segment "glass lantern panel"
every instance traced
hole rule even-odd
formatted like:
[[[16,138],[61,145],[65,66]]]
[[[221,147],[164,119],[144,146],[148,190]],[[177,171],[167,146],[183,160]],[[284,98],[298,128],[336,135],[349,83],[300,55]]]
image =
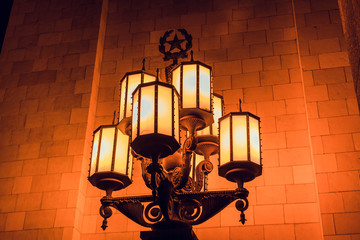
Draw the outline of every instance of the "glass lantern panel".
[[[247,137],[247,122],[246,115],[234,115],[236,116],[232,116],[232,128],[233,148],[233,160],[236,161],[246,161],[247,159],[248,154]]]
[[[92,151],[91,163],[90,176],[95,173],[96,167],[97,158],[98,154],[99,142],[99,137],[100,131],[97,131],[94,135],[94,137]]]
[[[132,140],[133,140],[137,137],[138,123],[138,110],[139,100],[138,96],[139,92],[138,90],[135,94],[134,92],[133,98],[134,102],[133,103],[132,120]]]
[[[226,163],[230,162],[231,158],[230,153],[230,117],[231,116],[227,117],[220,122],[220,146],[219,145],[220,151],[220,165],[226,164]]]
[[[136,88],[141,82],[141,73],[137,74],[129,75],[128,78],[128,88],[127,90],[126,113],[125,117],[130,117],[131,115],[131,106],[132,98],[131,100],[132,94],[133,92]]]
[[[249,121],[250,137],[250,157],[251,161],[260,165],[260,143],[259,126],[259,122],[258,120],[251,117],[249,117]]]
[[[114,167],[114,171],[122,174],[126,175],[127,166],[127,162],[129,161],[128,155],[129,145],[129,137],[121,132],[119,129],[116,129],[117,133],[116,149],[115,156]]]
[[[218,135],[218,122],[220,117],[222,117],[222,107],[223,109],[222,102],[222,98],[218,97],[214,95],[213,98],[213,105],[214,123],[212,125],[212,134],[214,135]]]
[[[159,85],[158,88],[158,133],[166,135],[172,136],[173,121],[172,118],[173,118],[172,113],[172,89],[167,87],[164,87]]]
[[[211,83],[210,74],[210,69],[202,66],[200,64],[199,69],[199,87],[200,87],[199,91],[200,105],[199,107],[208,111],[210,111],[211,92],[211,88],[210,83]]]
[[[100,151],[99,159],[98,172],[105,171],[111,171],[113,152],[114,142],[114,138],[115,132],[113,127],[109,128],[103,128],[102,131]]]
[[[119,117],[119,121],[121,121],[125,116],[125,107],[126,103],[125,100],[126,90],[126,86],[127,78],[126,78],[121,82],[120,89],[120,106]]]
[[[144,74],[144,79],[143,83],[145,83],[152,82],[156,80],[156,77],[151,75],[149,75],[145,73]]]
[[[172,74],[172,83],[175,88],[178,92],[180,95],[180,67],[179,67],[173,71]]]
[[[138,134],[143,135],[150,134],[154,133],[155,117],[155,87],[153,84],[152,86],[148,86],[144,87],[141,88],[140,103],[140,133]]]
[[[196,108],[196,102],[197,104],[196,97],[196,87],[197,89],[196,80],[196,71],[197,73],[196,66],[198,65],[192,64],[190,65],[183,65],[183,78],[182,107],[185,108]]]
[[[129,174],[127,174],[130,179],[132,179],[133,162],[133,158],[132,154],[129,153],[128,171],[127,173]]]
[[[179,128],[179,99],[178,95],[174,93],[174,125],[175,127],[174,132],[175,130],[174,136],[177,141],[180,141],[179,134],[180,134],[179,131],[180,131]]]

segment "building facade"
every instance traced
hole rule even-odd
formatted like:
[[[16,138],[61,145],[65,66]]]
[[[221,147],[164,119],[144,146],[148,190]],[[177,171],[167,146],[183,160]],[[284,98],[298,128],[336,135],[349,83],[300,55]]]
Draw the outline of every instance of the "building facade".
[[[185,28],[193,37],[194,58],[213,67],[213,91],[224,96],[225,112],[237,111],[240,97],[243,110],[252,112],[261,118],[263,162],[263,175],[244,186],[250,191],[250,206],[246,213],[247,222],[243,226],[239,221],[239,213],[233,204],[208,221],[193,228],[199,239],[235,240],[240,239],[301,239],[351,240],[360,239],[360,118],[357,97],[359,77],[359,3],[355,1],[316,0],[106,0],[15,0],[12,10],[0,59],[0,239],[101,239],[140,239],[140,231],[147,230],[115,211],[105,232],[101,229],[100,200],[104,193],[90,185],[87,180],[93,130],[100,124],[110,124],[118,108],[120,79],[127,72],[141,69],[143,57],[147,71],[154,73],[160,67],[160,75],[164,80],[164,69],[168,64],[158,50],[159,40],[168,29]],[[116,192],[115,196],[150,194],[141,177],[140,162],[134,161],[133,182],[127,189]],[[216,170],[209,177],[209,190],[234,189],[235,185],[219,177]],[[217,166],[217,156],[211,160]]]

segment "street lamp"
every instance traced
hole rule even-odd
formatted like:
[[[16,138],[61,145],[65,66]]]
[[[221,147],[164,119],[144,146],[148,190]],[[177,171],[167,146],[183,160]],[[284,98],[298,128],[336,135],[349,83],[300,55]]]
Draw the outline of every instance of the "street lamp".
[[[119,123],[100,127],[95,130],[89,174],[89,181],[95,186],[106,191],[106,196],[101,199],[100,215],[104,218],[102,229],[107,228],[107,220],[112,214],[111,207],[118,210],[135,222],[153,230],[141,232],[141,240],[157,239],[198,239],[192,230],[193,225],[201,224],[219,212],[236,199],[236,208],[241,212],[240,220],[244,225],[245,219],[244,211],[248,208],[248,192],[243,186],[244,182],[250,181],[262,174],[262,168],[260,134],[260,118],[248,112],[231,112],[223,117],[223,98],[212,91],[212,78],[211,67],[194,59],[191,51],[191,60],[178,63],[178,59],[187,57],[192,45],[192,37],[183,29],[166,31],[160,40],[159,51],[164,54],[164,61],[173,59],[173,63],[165,68],[166,83],[160,81],[158,75],[147,74],[144,68],[140,71],[127,73],[120,82],[120,96]],[[146,186],[153,190],[151,195],[120,197],[112,197],[111,192],[128,187],[131,182],[133,158],[141,161],[143,178]],[[209,156],[219,154],[219,175],[230,181],[239,183],[235,190],[217,191],[207,191],[207,176],[214,169]],[[186,139],[180,142],[180,130],[186,132]],[[185,39],[179,39],[178,32]],[[173,40],[167,39],[173,34]]]

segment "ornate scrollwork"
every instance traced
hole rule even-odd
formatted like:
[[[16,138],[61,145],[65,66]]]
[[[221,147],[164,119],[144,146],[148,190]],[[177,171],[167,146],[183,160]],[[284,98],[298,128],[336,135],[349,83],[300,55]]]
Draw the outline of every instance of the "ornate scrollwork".
[[[196,168],[196,178],[195,187],[195,191],[199,192],[202,188],[204,183],[204,179],[208,173],[209,174],[213,169],[213,165],[210,161],[206,160],[204,160],[200,162]]]
[[[111,208],[107,205],[102,205],[99,210],[100,215],[104,218],[101,228],[104,230],[108,227],[107,222],[107,218],[108,218],[112,216],[112,212]]]
[[[152,202],[148,204],[145,209],[144,214],[147,220],[154,223],[160,221],[162,219],[163,215],[162,216],[161,210],[159,205],[154,203],[155,202]]]
[[[199,217],[202,212],[202,208],[200,202],[196,200],[192,199],[188,199],[181,201],[179,205],[178,214],[180,218],[181,219],[187,221],[194,221]]]
[[[244,211],[248,209],[249,203],[247,199],[248,198],[244,198],[240,199],[235,203],[236,209],[240,211],[241,212],[240,216],[240,220],[239,221],[243,224],[244,224],[246,220],[245,217]]]

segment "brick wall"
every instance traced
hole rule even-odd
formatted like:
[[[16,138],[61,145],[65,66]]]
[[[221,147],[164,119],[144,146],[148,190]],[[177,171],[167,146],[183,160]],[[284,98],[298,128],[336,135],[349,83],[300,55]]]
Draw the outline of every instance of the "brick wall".
[[[1,155],[0,166],[0,239],[80,239],[80,229],[83,211],[86,176],[82,173],[83,163],[87,162],[89,149],[84,152],[84,141],[86,133],[90,131],[88,122],[89,102],[92,83],[96,76],[94,71],[99,29],[101,5],[101,1],[37,1],[15,0],[12,11],[0,59],[0,133],[1,137],[0,148]]]
[[[105,232],[100,228],[102,220],[98,212],[100,200],[104,193],[91,186],[86,179],[91,131],[101,124],[112,123],[114,109],[118,109],[120,79],[126,72],[141,69],[142,58],[146,58],[146,69],[154,74],[158,67],[163,80],[166,64],[158,50],[158,40],[167,29],[184,28],[193,36],[194,58],[214,67],[214,91],[224,96],[226,113],[238,110],[238,97],[243,100],[242,108],[261,117],[264,175],[245,185],[250,192],[250,206],[246,213],[247,221],[244,227],[239,221],[239,213],[232,204],[210,220],[194,228],[199,239],[343,239],[350,240],[359,238],[359,171],[360,129],[359,112],[336,1],[306,0],[221,0],[203,1],[133,0],[104,2],[100,21],[101,4],[97,1],[65,1],[58,5],[21,1],[15,2],[2,54],[0,102],[1,112],[1,150],[3,157],[1,161],[0,234],[6,239],[61,237],[67,239],[139,239],[139,232],[145,229],[115,211]],[[114,195],[150,194],[141,177],[140,163],[136,160],[132,185]],[[217,176],[216,169],[209,177],[209,190],[234,189],[235,185]],[[217,157],[210,159],[217,167]]]

